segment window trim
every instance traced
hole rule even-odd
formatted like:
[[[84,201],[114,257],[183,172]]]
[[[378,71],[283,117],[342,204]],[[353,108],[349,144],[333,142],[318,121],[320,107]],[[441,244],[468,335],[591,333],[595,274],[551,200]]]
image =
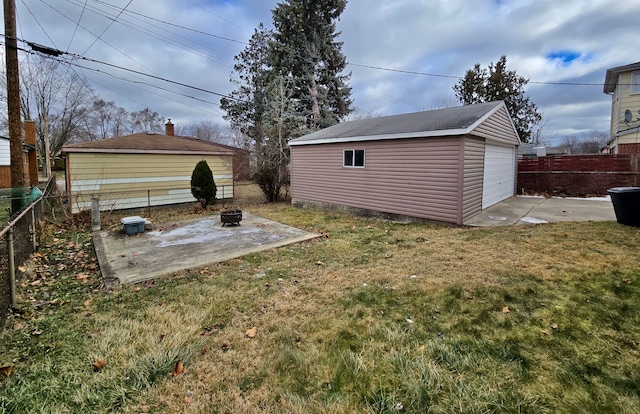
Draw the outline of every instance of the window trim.
[[[366,163],[365,158],[366,154],[364,149],[343,149],[343,168],[365,168]],[[362,155],[362,165],[356,165],[357,155],[360,151]],[[351,152],[350,159],[352,164],[347,164],[347,153]]]
[[[631,72],[630,89],[630,94],[633,95],[640,94],[640,70]]]

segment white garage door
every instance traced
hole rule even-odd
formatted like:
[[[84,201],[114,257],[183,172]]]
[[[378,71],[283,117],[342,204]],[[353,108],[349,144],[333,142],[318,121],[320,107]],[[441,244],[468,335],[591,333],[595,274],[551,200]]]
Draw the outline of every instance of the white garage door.
[[[515,147],[504,147],[492,145],[486,145],[485,151],[483,189],[482,208],[484,209],[490,206],[514,195],[515,183]]]

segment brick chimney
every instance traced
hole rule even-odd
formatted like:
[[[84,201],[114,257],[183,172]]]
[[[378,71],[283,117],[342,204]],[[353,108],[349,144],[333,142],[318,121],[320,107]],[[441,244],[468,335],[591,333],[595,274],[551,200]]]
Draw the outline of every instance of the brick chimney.
[[[172,136],[174,136],[174,124],[171,123],[171,119],[168,119],[167,123],[165,124],[165,128],[166,130],[165,135]]]
[[[25,134],[25,143],[34,147],[33,149],[29,149],[28,154],[28,171],[24,171],[26,173],[28,172],[29,184],[32,186],[38,186],[38,166],[36,148],[36,125],[35,121],[31,120],[25,120],[24,124]]]

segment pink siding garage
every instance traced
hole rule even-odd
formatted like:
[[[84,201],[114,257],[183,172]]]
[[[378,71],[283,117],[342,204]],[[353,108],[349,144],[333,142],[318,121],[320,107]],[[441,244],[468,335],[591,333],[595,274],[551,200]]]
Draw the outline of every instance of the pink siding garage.
[[[520,142],[502,101],[476,105],[348,122],[337,125],[291,141],[291,185],[292,201],[295,206],[318,206],[347,209],[360,214],[381,213],[458,224],[462,224],[483,209],[484,192],[495,194],[495,186],[484,185],[488,179],[495,181],[494,175],[484,173],[495,169],[485,163],[487,148],[496,147],[511,149],[515,166],[515,148]],[[511,170],[499,183],[511,183],[512,188],[506,191],[500,190],[500,196],[513,196],[515,189],[515,171]],[[507,174],[501,165],[509,160],[501,159],[497,168]]]

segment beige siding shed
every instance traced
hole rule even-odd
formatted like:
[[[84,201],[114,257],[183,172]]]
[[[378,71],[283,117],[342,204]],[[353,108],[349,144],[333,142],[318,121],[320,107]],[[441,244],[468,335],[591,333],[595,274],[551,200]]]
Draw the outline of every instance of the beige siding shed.
[[[201,160],[205,160],[212,171],[217,188],[216,199],[227,199],[233,197],[233,160],[234,152],[227,147],[217,145],[211,142],[190,138],[159,134],[140,133],[126,136],[66,146],[62,150],[66,157],[66,185],[72,211],[76,213],[90,208],[92,198],[100,198],[100,210],[111,210],[194,202],[190,187],[191,175],[196,164]]]
[[[321,206],[331,208],[342,208],[361,214],[381,213],[457,224],[461,225],[482,210],[485,161],[485,151],[488,144],[515,148],[520,142],[503,102],[484,104],[369,119],[343,123],[291,141],[291,185],[292,203],[296,206]],[[364,152],[364,166],[345,166],[344,153],[358,150]],[[510,182],[515,184],[515,172],[511,171]],[[514,195],[514,185],[510,194]]]

